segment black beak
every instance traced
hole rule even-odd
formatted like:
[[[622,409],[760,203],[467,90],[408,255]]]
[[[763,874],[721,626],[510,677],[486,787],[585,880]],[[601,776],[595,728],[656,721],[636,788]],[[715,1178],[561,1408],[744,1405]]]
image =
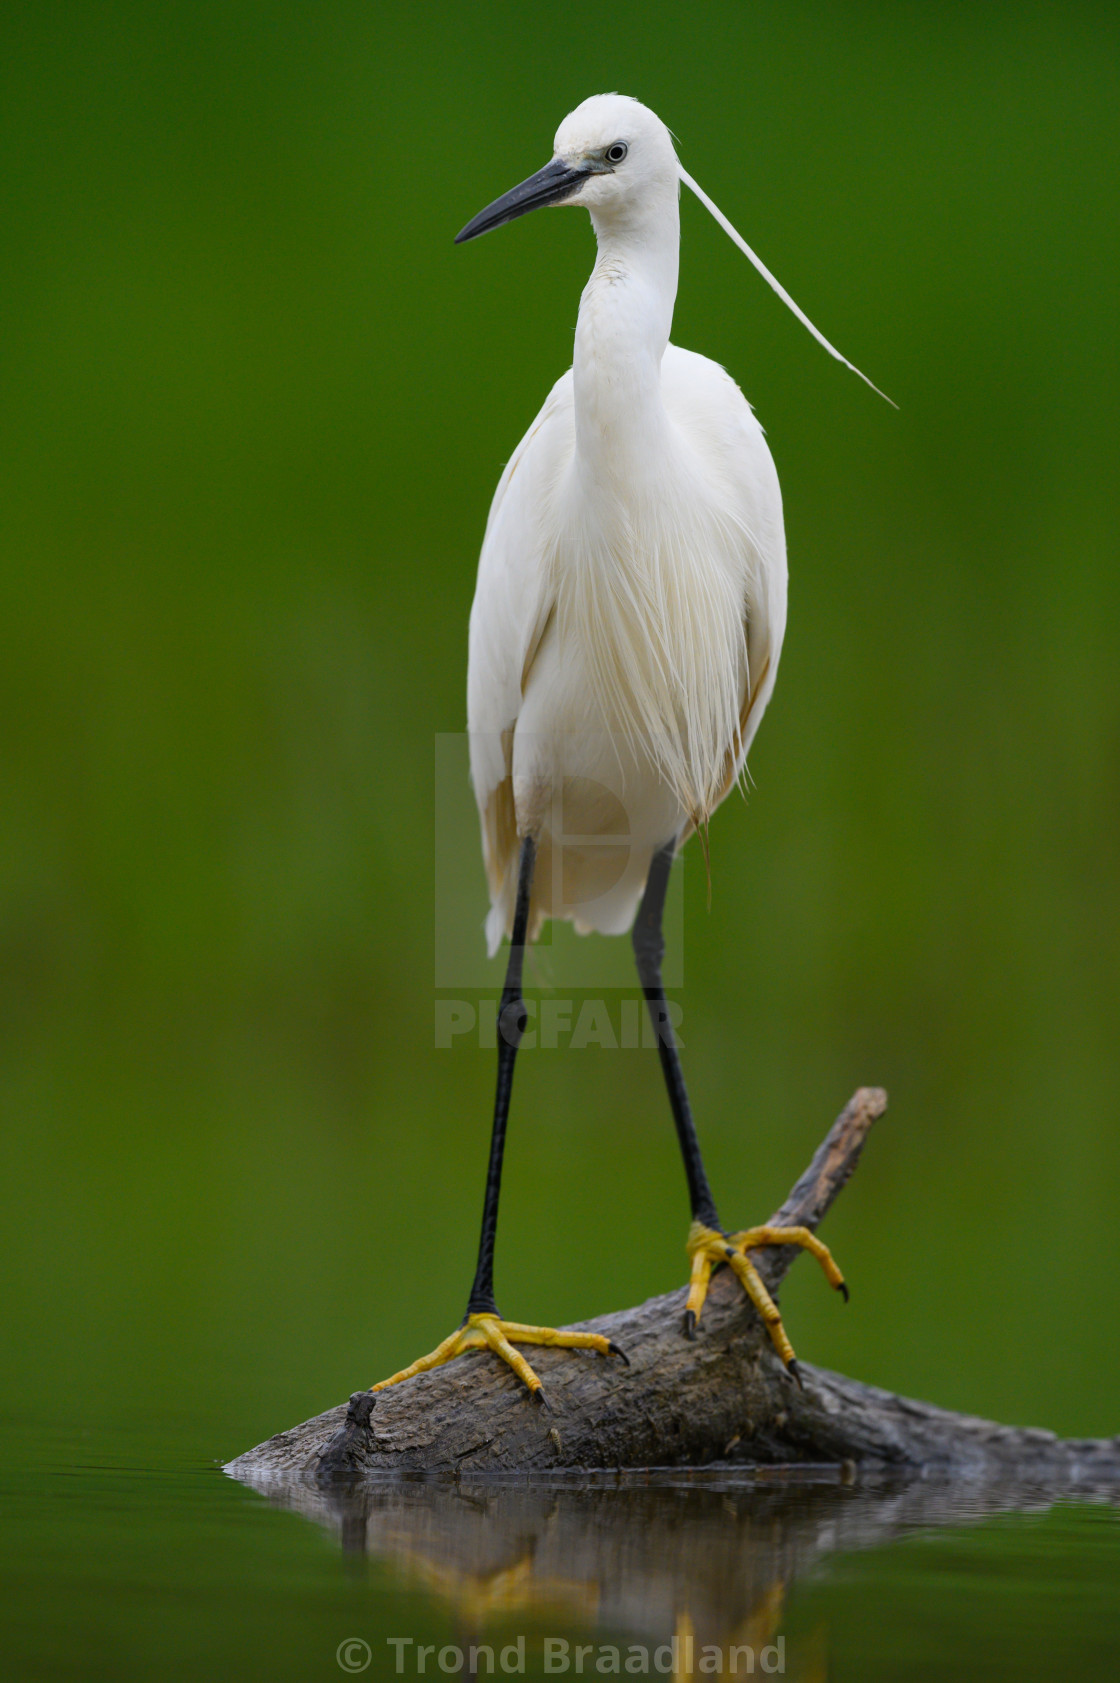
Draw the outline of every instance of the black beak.
[[[576,168],[560,160],[554,160],[529,178],[493,202],[471,220],[455,237],[455,243],[463,243],[516,218],[534,209],[559,203],[577,192],[592,171],[585,168]]]

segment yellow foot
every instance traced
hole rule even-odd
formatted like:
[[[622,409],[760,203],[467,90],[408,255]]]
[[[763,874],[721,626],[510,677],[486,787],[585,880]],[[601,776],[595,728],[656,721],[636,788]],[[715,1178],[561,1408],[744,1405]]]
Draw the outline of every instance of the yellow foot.
[[[569,1332],[505,1321],[495,1313],[470,1314],[463,1325],[428,1355],[418,1359],[404,1369],[370,1388],[375,1393],[447,1362],[465,1352],[490,1349],[500,1356],[523,1382],[537,1403],[547,1409],[548,1404],[538,1377],[526,1359],[513,1348],[514,1343],[573,1349],[591,1349],[604,1356],[617,1355],[629,1366],[628,1359],[620,1348],[603,1336],[589,1333]]]
[[[690,1286],[685,1315],[685,1333],[692,1339],[706,1297],[712,1269],[721,1264],[731,1267],[760,1315],[784,1364],[800,1385],[800,1372],[779,1311],[747,1253],[752,1249],[781,1244],[795,1244],[807,1250],[817,1258],[830,1284],[848,1300],[848,1287],[828,1248],[808,1228],[761,1226],[727,1236],[694,1220],[690,1229],[686,1248],[691,1258]]]

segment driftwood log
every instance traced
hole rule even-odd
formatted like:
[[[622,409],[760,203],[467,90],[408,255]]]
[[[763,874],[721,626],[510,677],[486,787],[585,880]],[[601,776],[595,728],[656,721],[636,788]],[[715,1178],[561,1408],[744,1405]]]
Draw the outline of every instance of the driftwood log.
[[[934,1475],[1078,1482],[1120,1480],[1120,1439],[1062,1441],[1046,1430],[1005,1426],[946,1411],[801,1363],[801,1388],[783,1368],[755,1311],[729,1269],[715,1275],[695,1343],[681,1336],[685,1289],[579,1325],[608,1337],[626,1351],[631,1366],[589,1354],[534,1349],[531,1356],[551,1402],[551,1414],[537,1409],[506,1365],[485,1355],[463,1357],[373,1397],[368,1391],[244,1453],[225,1469],[248,1483],[283,1475],[325,1483],[421,1473],[463,1477],[570,1470],[737,1466],[796,1462],[837,1463]],[[842,1112],[771,1224],[817,1227],[854,1170],[868,1133],[887,1105],[880,1089],[860,1089]],[[801,1250],[787,1245],[751,1253],[772,1295]]]

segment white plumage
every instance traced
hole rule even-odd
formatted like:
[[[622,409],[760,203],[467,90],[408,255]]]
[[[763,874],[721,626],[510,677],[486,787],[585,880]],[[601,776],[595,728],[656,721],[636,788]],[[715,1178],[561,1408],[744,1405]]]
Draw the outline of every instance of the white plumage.
[[[702,827],[735,782],[774,686],[785,627],[787,576],[780,489],[763,433],[737,386],[716,363],[669,345],[678,269],[680,182],[689,184],[775,288],[778,284],[678,163],[668,129],[638,102],[612,95],[588,99],[560,125],[552,162],[480,212],[456,237],[465,241],[540,206],[573,202],[589,209],[599,245],[595,267],[581,299],[572,369],[560,379],[503,473],[487,524],[471,618],[468,699],[471,759],[492,902],[486,930],[492,953],[506,933],[512,938],[498,1019],[498,1076],[478,1261],[464,1322],[433,1351],[372,1388],[377,1392],[470,1351],[492,1350],[541,1401],[541,1381],[515,1345],[583,1348],[626,1359],[606,1335],[502,1321],[496,1307],[493,1272],[502,1166],[516,1054],[527,1020],[522,990],[524,947],[546,917],[571,919],[578,929],[620,933],[634,924],[635,961],[655,1034],[689,1189],[691,1270],[684,1331],[694,1337],[713,1267],[729,1265],[760,1313],[783,1364],[797,1377],[794,1351],[748,1252],[777,1242],[812,1249],[833,1287],[846,1293],[843,1277],[825,1246],[804,1228],[763,1227],[730,1235],[722,1228],[701,1156],[661,980],[663,904],[674,851],[692,829]]]
[[[556,158],[572,161],[595,155],[625,134],[629,148],[624,171],[592,176],[572,203],[589,208],[598,241],[598,259],[581,299],[573,366],[558,382],[503,473],[490,511],[471,618],[468,702],[471,760],[492,902],[486,929],[491,952],[511,926],[520,836],[539,840],[530,929],[546,917],[569,918],[580,928],[618,934],[630,926],[655,849],[705,821],[734,784],[775,682],[786,616],[786,559],[779,484],[761,428],[735,383],[718,364],[668,343],[677,284],[680,169],[667,128],[639,102],[613,95],[590,98],[566,119],[556,137]]]

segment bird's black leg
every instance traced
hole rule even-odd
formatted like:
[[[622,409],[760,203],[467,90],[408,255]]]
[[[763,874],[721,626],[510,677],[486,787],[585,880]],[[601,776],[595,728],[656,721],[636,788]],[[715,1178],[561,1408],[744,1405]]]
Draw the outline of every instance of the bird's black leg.
[[[370,1388],[376,1393],[441,1365],[466,1352],[493,1351],[513,1370],[539,1405],[547,1406],[540,1379],[515,1345],[533,1345],[570,1350],[591,1350],[605,1357],[614,1355],[626,1360],[622,1351],[603,1334],[562,1330],[503,1320],[497,1314],[493,1286],[493,1265],[503,1156],[516,1055],[527,1021],[521,986],[536,846],[531,837],[521,842],[515,911],[507,973],[498,1018],[498,1071],[492,1134],[477,1266],[466,1314],[460,1327],[430,1353]]]
[[[687,1178],[693,1222],[719,1231],[719,1220],[704,1167],[662,984],[661,967],[664,950],[662,923],[668,880],[675,852],[675,842],[670,842],[654,855],[646,886],[631,935],[639,976],[651,1018]]]
[[[658,1048],[688,1180],[692,1219],[687,1249],[691,1259],[691,1280],[684,1320],[685,1334],[693,1338],[713,1270],[726,1265],[735,1273],[759,1313],[783,1362],[800,1385],[799,1370],[778,1309],[748,1255],[754,1249],[777,1244],[795,1244],[813,1252],[831,1284],[847,1298],[847,1286],[828,1249],[805,1227],[763,1226],[728,1235],[722,1230],[703,1164],[661,982],[661,964],[664,948],[662,925],[664,902],[676,844],[670,843],[654,855],[632,936],[639,975],[657,1038]]]
[[[493,1124],[477,1268],[467,1308],[467,1316],[478,1313],[497,1314],[493,1284],[493,1267],[503,1156],[516,1054],[527,1022],[522,990],[522,976],[536,847],[533,837],[525,837],[521,844],[516,902],[507,972],[498,1015],[498,1069]]]

